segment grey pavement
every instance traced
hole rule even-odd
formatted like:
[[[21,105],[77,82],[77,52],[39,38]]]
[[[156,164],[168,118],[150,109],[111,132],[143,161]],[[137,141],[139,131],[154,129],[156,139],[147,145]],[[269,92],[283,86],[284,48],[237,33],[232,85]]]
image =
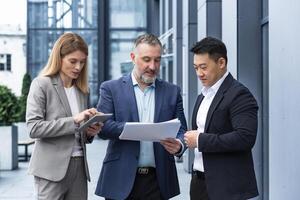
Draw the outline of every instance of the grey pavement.
[[[28,162],[19,162],[19,167],[17,170],[7,171],[0,171],[0,200],[34,200],[34,194],[33,177],[27,174]],[[92,144],[87,145],[87,150],[89,167],[91,176],[91,181],[88,186],[89,193],[87,198],[90,200],[100,200],[104,199],[94,194],[103,159],[104,158],[107,144],[107,141],[99,139],[95,139]],[[190,175],[184,170],[183,163],[176,163],[180,185],[181,194],[171,199],[174,200],[189,200],[189,193]]]

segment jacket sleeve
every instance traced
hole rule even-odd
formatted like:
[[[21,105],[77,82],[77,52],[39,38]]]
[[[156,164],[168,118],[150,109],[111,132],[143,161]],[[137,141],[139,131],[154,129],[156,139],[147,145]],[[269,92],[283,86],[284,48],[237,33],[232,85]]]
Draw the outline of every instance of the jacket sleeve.
[[[105,113],[115,113],[114,110],[113,101],[114,101],[110,87],[108,82],[104,82],[100,87],[100,96],[97,108],[98,111]],[[115,116],[113,116],[105,122],[100,133],[98,135],[100,138],[105,139],[118,139],[120,134],[123,130],[125,123],[126,122],[119,122],[115,121]]]
[[[56,137],[64,135],[69,135],[74,134],[76,130],[76,126],[74,122],[73,117],[64,117],[48,120],[46,120],[47,112],[47,101],[51,101],[51,97],[47,96],[45,87],[44,89],[36,78],[32,83],[30,89],[27,101],[26,114],[26,121],[29,132],[31,138],[41,138]]]
[[[182,148],[178,154],[175,155],[179,157],[184,153],[184,152],[187,148],[185,143],[184,140],[184,134],[187,130],[187,125],[184,113],[182,97],[181,94],[179,86],[178,88],[177,96],[176,111],[176,117],[180,120],[181,124],[179,131],[177,134],[177,138],[180,139],[180,140],[182,144]]]
[[[231,130],[229,131],[219,129],[218,132],[201,133],[198,138],[198,147],[199,151],[204,152],[225,152],[244,151],[251,150],[255,143],[257,132],[257,126],[258,122],[257,117],[258,106],[256,101],[248,89],[244,88],[244,89],[237,93],[232,101],[228,107],[228,110],[226,110],[228,118],[213,118],[217,121],[211,121],[211,126],[216,123],[223,123],[216,120],[225,120]]]

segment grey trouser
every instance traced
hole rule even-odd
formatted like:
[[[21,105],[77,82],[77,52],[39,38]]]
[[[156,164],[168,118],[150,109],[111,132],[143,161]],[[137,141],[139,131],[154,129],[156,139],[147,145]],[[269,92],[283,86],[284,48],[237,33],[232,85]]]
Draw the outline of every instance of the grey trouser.
[[[72,157],[69,164],[67,172],[65,176],[61,181],[57,182],[50,181],[36,176],[34,178],[36,193],[37,193],[36,198],[38,200],[87,200],[87,180],[85,172],[84,162],[83,157]]]

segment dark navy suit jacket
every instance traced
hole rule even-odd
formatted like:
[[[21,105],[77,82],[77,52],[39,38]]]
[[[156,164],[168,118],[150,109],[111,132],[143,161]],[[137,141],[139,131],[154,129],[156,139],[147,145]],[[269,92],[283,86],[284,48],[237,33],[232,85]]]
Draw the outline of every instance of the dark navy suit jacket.
[[[203,161],[205,173],[205,179],[209,196],[211,200],[242,200],[251,198],[258,195],[257,185],[255,175],[252,155],[251,150],[255,143],[257,132],[257,112],[258,108],[256,100],[247,88],[237,81],[229,74],[225,79],[214,98],[207,114],[206,122],[204,132],[198,137],[198,148],[203,154]],[[199,95],[195,105],[192,117],[192,126],[193,130],[197,130],[196,118],[199,107],[203,99],[203,94]]]
[[[139,122],[138,113],[133,85],[130,74],[117,80],[106,81],[100,86],[100,98],[97,109],[105,113],[113,113],[113,118],[106,121],[99,135],[102,139],[110,139],[107,149],[95,194],[104,197],[114,199],[124,199],[128,196],[132,189],[134,182],[138,165],[140,146],[140,142],[136,141],[120,140],[118,138],[123,129],[125,122]],[[177,136],[183,142],[183,136],[186,130],[186,122],[183,111],[182,98],[179,87],[161,80],[156,80],[155,85],[155,107],[154,122],[161,122],[177,118],[181,121],[181,126]],[[154,142],[154,150],[157,178],[161,193],[166,200],[179,194],[179,187],[175,163],[174,156],[168,153],[160,143]]]

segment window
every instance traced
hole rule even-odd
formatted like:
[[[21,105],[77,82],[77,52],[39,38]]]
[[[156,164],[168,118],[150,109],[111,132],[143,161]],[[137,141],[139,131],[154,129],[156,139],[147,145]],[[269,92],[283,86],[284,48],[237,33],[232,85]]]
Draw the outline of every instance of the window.
[[[11,71],[11,56],[12,55],[8,54],[6,56],[6,69],[7,71]]]
[[[11,71],[11,54],[0,54],[0,71]]]
[[[87,44],[89,49],[89,72],[88,72],[90,88],[90,95],[89,104],[92,106],[96,105],[98,100],[98,90],[99,78],[103,75],[99,73],[101,67],[98,67],[98,63],[103,61],[98,61],[98,49],[99,45],[98,38],[98,24],[99,26],[98,20],[103,20],[98,15],[98,10],[103,1],[91,0],[38,0],[28,0],[27,6],[28,12],[28,24],[27,57],[28,73],[33,77],[37,76],[42,67],[46,64],[54,44],[58,37],[65,32],[74,32],[79,34],[83,37]]]
[[[115,79],[121,76],[130,72],[133,66],[130,60],[129,52],[132,50],[133,44],[134,39],[140,35],[146,32],[147,28],[147,1],[145,0],[112,0],[108,1],[109,5],[109,44],[109,50],[110,48],[109,57],[110,68],[109,75],[109,79]]]

